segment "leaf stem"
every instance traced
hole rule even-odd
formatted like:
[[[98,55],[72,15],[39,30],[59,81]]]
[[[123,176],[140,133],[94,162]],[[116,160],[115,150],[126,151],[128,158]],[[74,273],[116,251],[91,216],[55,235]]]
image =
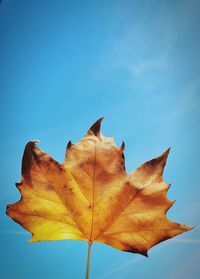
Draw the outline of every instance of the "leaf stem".
[[[88,251],[87,260],[86,275],[86,279],[89,279],[90,263],[90,258],[91,250],[92,242],[89,241],[88,244]]]

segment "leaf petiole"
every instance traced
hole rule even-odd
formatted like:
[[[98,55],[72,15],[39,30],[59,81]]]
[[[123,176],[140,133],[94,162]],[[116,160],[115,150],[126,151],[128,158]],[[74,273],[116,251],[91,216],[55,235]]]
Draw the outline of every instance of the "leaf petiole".
[[[90,263],[90,258],[91,250],[92,242],[88,242],[88,251],[87,260],[86,275],[86,279],[89,279]]]

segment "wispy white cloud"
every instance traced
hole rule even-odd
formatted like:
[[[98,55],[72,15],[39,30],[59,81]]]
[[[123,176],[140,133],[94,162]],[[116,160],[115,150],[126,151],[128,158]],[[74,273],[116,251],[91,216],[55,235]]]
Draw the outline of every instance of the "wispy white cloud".
[[[138,63],[127,66],[127,67],[131,73],[132,74],[135,76],[141,75],[141,74],[147,70],[152,69],[162,69],[167,68],[167,64],[166,61],[160,58],[156,58],[153,60],[140,60]]]
[[[130,266],[136,263],[137,262],[141,261],[142,257],[143,256],[139,256],[141,257],[135,258],[134,259],[127,262],[115,268],[101,276],[96,279],[99,279],[110,278],[110,274],[111,275],[117,272],[122,270],[128,266]]]
[[[5,235],[9,234],[22,235],[28,235],[28,232],[24,231],[19,231],[5,230],[0,230],[0,234],[7,234]]]
[[[134,259],[120,265],[115,268],[114,268],[110,271],[99,277],[96,279],[103,279],[110,278],[110,275],[112,275],[118,272],[119,271],[123,270],[123,269],[133,265],[144,259],[144,257],[140,256],[136,257],[138,258],[134,258]],[[185,243],[190,244],[200,244],[200,239],[192,239],[176,238],[172,238],[174,239],[169,239],[171,240],[166,243],[169,244],[171,243],[169,242],[174,242],[182,244],[182,243],[185,244]],[[165,246],[159,246],[150,253],[152,254],[157,252]]]
[[[180,94],[180,98],[177,103],[172,112],[170,115],[170,119],[175,119],[181,117],[186,114],[196,109],[200,108],[200,78],[199,78],[191,80],[187,85],[186,83],[186,85],[182,92],[182,94]]]
[[[124,25],[123,32],[114,40],[112,45],[106,56],[100,62],[94,74],[96,77],[100,74],[105,75],[105,71],[126,70],[130,75],[130,79],[132,79],[143,74],[148,70],[157,69],[165,69],[169,67],[168,55],[174,43],[179,32],[178,28],[173,27],[179,25],[175,22],[174,24],[172,19],[177,18],[177,14],[167,15],[165,7],[161,8],[161,13],[157,13],[149,23],[149,14],[153,13],[152,6],[147,4],[143,8],[141,13],[140,11],[140,19],[138,22],[137,15],[133,17],[133,13],[127,20],[127,15],[128,11],[121,6],[117,14],[118,21],[124,20]],[[153,28],[157,28],[155,33]],[[158,26],[163,25],[162,28]],[[163,6],[161,3],[160,6]]]
[[[182,238],[184,239],[179,238],[177,239],[171,239],[172,242],[181,243],[183,243],[194,244],[192,243],[196,244],[200,244],[200,239],[186,239]]]
[[[158,51],[155,56],[151,59],[144,58],[143,56],[140,56],[138,60],[134,61],[130,61],[130,64],[127,64],[127,68],[131,73],[134,76],[142,75],[145,71],[150,70],[162,69],[166,69],[170,67],[169,63],[167,59],[169,53],[176,39],[176,34],[177,33],[172,30],[165,36],[164,36],[160,43],[158,47]]]
[[[156,6],[156,14],[154,9],[155,1],[145,1],[142,10],[139,11],[139,16],[137,13],[137,7],[135,10],[133,6],[124,7],[124,4],[114,5],[114,16],[118,22],[123,22],[123,30],[117,38],[113,38],[113,43],[105,56],[101,61],[95,74],[97,77],[100,71],[104,76],[106,71],[118,70],[122,69],[128,71],[130,75],[130,82],[150,70],[166,69],[174,67],[175,59],[175,55],[178,50],[176,43],[181,43],[186,28],[191,25],[191,19],[193,18],[194,12],[198,10],[198,1],[193,1],[192,5],[189,1],[183,1],[169,9],[169,3],[163,2]]]
[[[101,279],[110,278],[110,275],[114,274],[119,271],[123,270],[123,269],[133,265],[138,262],[145,259],[144,256],[139,255],[135,255],[138,257],[136,258],[135,258],[129,261],[122,264],[108,272],[101,276],[96,279]],[[153,254],[158,252],[159,250],[163,248],[163,246],[160,246],[158,247],[152,251],[151,250],[151,255],[153,252]]]
[[[178,279],[199,278],[199,265],[200,251],[198,248],[194,254],[190,255],[174,269],[172,271],[168,278],[171,279]]]

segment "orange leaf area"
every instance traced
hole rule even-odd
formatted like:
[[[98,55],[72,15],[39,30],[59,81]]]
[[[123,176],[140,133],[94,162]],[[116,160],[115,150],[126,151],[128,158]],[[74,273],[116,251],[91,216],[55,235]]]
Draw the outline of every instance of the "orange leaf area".
[[[30,242],[69,239],[104,243],[120,250],[147,255],[149,249],[160,242],[192,229],[192,227],[170,221],[166,216],[167,210],[173,205],[173,201],[168,200],[166,196],[169,185],[165,183],[162,177],[169,149],[160,156],[145,163],[129,174],[125,172],[124,151],[124,143],[119,148],[111,137],[104,137],[100,130],[101,118],[89,130],[85,136],[76,144],[68,143],[65,160],[63,164],[57,162],[47,154],[39,149],[34,141],[27,143],[22,160],[22,181],[16,184],[21,194],[21,200],[14,204],[10,204],[7,209],[7,213],[13,220],[32,233]]]

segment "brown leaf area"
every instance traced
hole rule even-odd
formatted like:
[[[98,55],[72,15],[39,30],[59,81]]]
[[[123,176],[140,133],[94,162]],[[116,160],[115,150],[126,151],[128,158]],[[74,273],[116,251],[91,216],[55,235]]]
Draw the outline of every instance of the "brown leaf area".
[[[124,151],[124,143],[119,148],[111,137],[104,137],[100,130],[101,118],[89,130],[85,136],[76,144],[68,143],[65,160],[63,164],[57,162],[47,154],[39,149],[34,141],[27,143],[22,160],[22,181],[16,184],[21,194],[21,200],[14,204],[7,205],[7,213],[13,220],[32,233],[30,242],[67,239],[81,240],[104,243],[120,250],[147,255],[149,249],[160,242],[192,229],[192,227],[170,221],[166,216],[167,210],[173,205],[173,201],[168,200],[166,194],[170,185],[164,182],[162,176],[169,150],[165,151],[162,155],[145,163],[129,174],[125,172]]]

